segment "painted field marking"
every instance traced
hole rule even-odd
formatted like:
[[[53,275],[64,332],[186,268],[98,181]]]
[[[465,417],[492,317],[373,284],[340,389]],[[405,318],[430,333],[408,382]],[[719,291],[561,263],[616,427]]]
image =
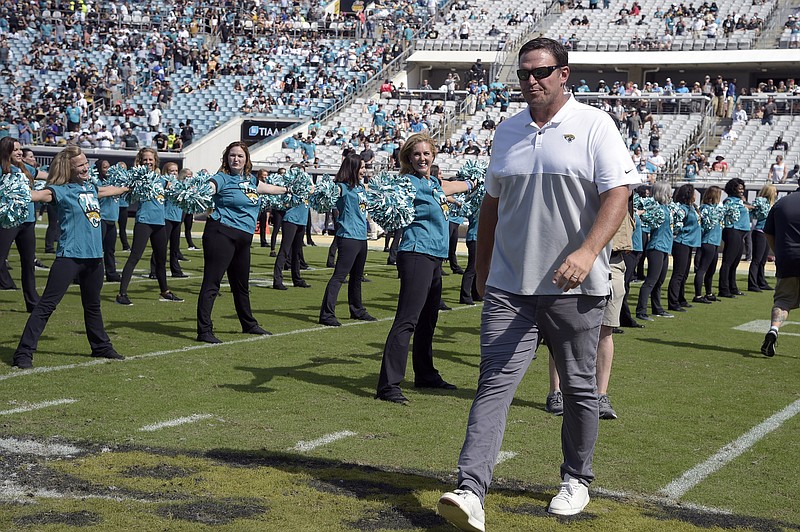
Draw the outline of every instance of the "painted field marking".
[[[117,496],[111,496],[80,493],[61,492],[56,490],[31,487],[20,485],[10,480],[5,480],[0,485],[0,501],[15,502],[25,504],[35,504],[37,499],[98,499],[114,501],[118,502],[129,501],[145,503],[157,502],[153,501]]]
[[[669,498],[674,500],[679,498],[706,478],[742,454],[768,434],[778,428],[785,422],[800,412],[800,400],[797,400],[755,427],[734,441],[724,446],[716,453],[704,462],[699,464],[671,482],[660,491]]]
[[[28,454],[47,457],[48,456],[71,456],[82,452],[81,448],[66,444],[59,444],[55,443],[51,444],[42,443],[31,440],[21,440],[13,438],[0,438],[0,451],[5,451],[15,454]]]
[[[513,451],[500,451],[495,462],[495,465],[498,465],[508,460],[515,458],[519,454]]]
[[[165,421],[145,426],[137,430],[141,431],[152,432],[160,429],[173,427],[185,424],[192,423],[213,417],[211,414],[195,414],[188,416]]]
[[[645,495],[616,491],[594,486],[590,488],[590,493],[595,493],[601,496],[609,498],[632,500],[642,502],[658,504],[668,507],[686,509],[714,514],[731,515],[733,512],[727,509],[713,507],[686,502],[679,502],[663,496],[651,495]]]
[[[14,408],[14,409],[0,411],[0,415],[8,415],[33,411],[36,410],[58,405],[75,403],[77,401],[73,399],[60,399],[58,400],[48,401],[30,404],[26,406]]]
[[[292,448],[290,450],[302,452],[308,452],[314,449],[348,437],[355,436],[357,433],[347,430],[325,435],[314,440],[308,441],[300,441]]]
[[[270,336],[264,335],[257,335],[224,342],[220,344],[197,343],[179,348],[129,356],[122,361],[98,358],[85,362],[69,364],[57,366],[39,367],[23,370],[13,370],[9,373],[0,375],[0,381],[14,378],[30,376],[65,370],[90,367],[103,364],[114,363],[121,363],[198,350],[221,348],[239,344],[263,341],[273,338],[316,332],[322,332],[350,327],[365,326],[372,324],[394,320],[394,316],[379,319],[374,322],[356,321],[345,323],[340,327],[319,326],[277,333]],[[449,312],[453,312],[478,308],[477,306],[466,305],[459,307],[455,307]]]
[[[770,329],[771,321],[769,320],[754,320],[732,328],[735,330],[765,334]],[[800,333],[787,332],[783,327],[780,331],[779,336],[800,336]],[[784,327],[788,325],[800,325],[800,322],[790,321],[784,322]]]

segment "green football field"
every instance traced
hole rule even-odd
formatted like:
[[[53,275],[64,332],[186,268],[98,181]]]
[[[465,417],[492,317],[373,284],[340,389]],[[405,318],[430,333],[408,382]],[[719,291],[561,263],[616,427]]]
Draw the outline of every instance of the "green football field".
[[[455,487],[455,468],[478,375],[480,306],[458,305],[458,274],[445,277],[444,301],[454,309],[440,314],[434,346],[435,362],[443,377],[459,387],[453,392],[414,390],[410,363],[404,391],[412,403],[402,406],[373,399],[383,345],[392,322],[399,283],[379,246],[369,253],[363,300],[378,322],[349,321],[344,285],[337,313],[343,328],[318,326],[319,303],[332,270],[324,267],[328,238],[316,237],[320,247],[306,247],[308,289],[271,290],[272,263],[265,248],[253,247],[252,304],[261,325],[275,334],[267,338],[242,335],[226,286],[214,309],[215,330],[223,345],[195,342],[195,315],[202,268],[202,251],[185,251],[187,279],[170,279],[170,287],[185,303],[159,303],[157,282],[147,279],[147,254],[128,291],[134,307],[115,305],[116,284],[103,288],[103,312],[107,329],[124,362],[90,358],[77,287],[72,287],[49,322],[35,355],[33,371],[11,369],[12,354],[28,316],[20,291],[0,291],[0,530],[158,530],[305,531],[452,530],[434,511],[440,493]],[[487,531],[548,530],[800,530],[800,417],[800,310],[782,329],[775,358],[759,354],[771,307],[771,291],[707,305],[615,335],[616,355],[609,394],[620,419],[601,422],[590,504],[584,513],[568,519],[549,516],[545,510],[559,483],[561,419],[544,412],[547,381],[546,351],[541,350],[515,396],[493,486],[486,501]],[[18,256],[12,246],[12,275],[20,286]],[[38,288],[44,289],[47,271],[37,271]],[[120,270],[128,255],[119,253]],[[40,255],[48,265],[54,256]]]

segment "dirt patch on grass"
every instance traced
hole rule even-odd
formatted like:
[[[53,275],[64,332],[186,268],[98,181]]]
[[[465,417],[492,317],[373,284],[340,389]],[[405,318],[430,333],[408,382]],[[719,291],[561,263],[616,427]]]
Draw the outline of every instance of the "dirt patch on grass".
[[[321,492],[361,499],[374,498],[384,498],[391,495],[404,495],[410,493],[409,489],[384,482],[368,481],[356,479],[339,479],[331,480],[313,479],[308,482],[309,486]]]
[[[30,527],[46,525],[55,525],[60,524],[75,527],[83,527],[96,525],[100,523],[101,519],[99,515],[86,511],[64,513],[56,512],[43,512],[27,515],[13,520],[15,525],[21,527]]]
[[[396,507],[391,509],[381,510],[372,515],[365,516],[359,519],[345,523],[352,528],[361,531],[394,530],[406,530],[421,529],[426,530],[445,525],[445,521],[433,512],[417,513],[404,512]]]
[[[688,508],[662,506],[644,510],[642,515],[660,520],[676,520],[685,522],[701,528],[719,528],[725,530],[757,530],[761,532],[780,532],[790,530],[800,530],[800,525],[781,521],[734,514],[704,512]]]
[[[152,478],[168,480],[169,479],[187,477],[195,473],[196,471],[186,468],[179,467],[167,464],[159,464],[154,466],[133,466],[128,468],[121,473],[125,476],[132,478]]]
[[[168,519],[177,519],[209,525],[224,525],[241,518],[249,518],[267,513],[268,508],[257,501],[245,499],[222,499],[220,500],[208,500],[166,505],[158,508],[157,514]]]

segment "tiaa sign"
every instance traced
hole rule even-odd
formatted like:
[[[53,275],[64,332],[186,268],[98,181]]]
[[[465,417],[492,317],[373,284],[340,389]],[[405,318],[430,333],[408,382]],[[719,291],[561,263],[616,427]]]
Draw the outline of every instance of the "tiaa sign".
[[[241,127],[241,140],[248,145],[251,145],[266,140],[279,135],[287,129],[295,126],[298,121],[290,120],[244,120]]]

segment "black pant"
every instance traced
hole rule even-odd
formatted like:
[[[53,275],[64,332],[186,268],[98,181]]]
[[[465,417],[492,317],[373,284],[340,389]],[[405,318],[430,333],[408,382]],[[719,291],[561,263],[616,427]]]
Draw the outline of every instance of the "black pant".
[[[674,242],[672,250],[673,263],[672,264],[672,274],[668,286],[668,306],[671,308],[679,307],[688,303],[685,296],[685,287],[691,262],[692,248],[681,243]]]
[[[668,267],[668,254],[664,252],[654,250],[649,250],[645,253],[647,261],[647,275],[640,289],[637,305],[636,314],[647,314],[647,305],[649,299],[653,313],[660,313],[664,310],[661,304],[661,286],[666,278]]]
[[[712,295],[712,290],[713,278],[716,271],[718,259],[718,246],[706,243],[701,245],[697,253],[698,259],[696,272],[694,282],[695,295],[699,297],[705,295]],[[703,288],[706,288],[703,294]]]
[[[309,209],[308,217],[305,230],[307,244],[310,245],[313,243],[312,234],[312,225],[311,210]]]
[[[283,267],[289,261],[291,265],[291,274],[293,283],[297,284],[301,282],[300,270],[302,258],[302,253],[304,226],[284,221],[281,228],[281,242],[275,263],[273,273],[273,284],[278,285],[283,284]]]
[[[102,231],[103,259],[106,278],[117,274],[115,256],[115,250],[117,234],[116,222],[103,220],[101,226]]]
[[[389,247],[389,254],[387,260],[387,264],[394,264],[397,262],[398,252],[399,246],[402,239],[402,230],[397,230],[392,232],[392,237],[391,244]]]
[[[460,293],[460,303],[465,304],[471,304],[476,300],[481,300],[476,288],[476,252],[477,242],[473,240],[467,240],[466,245],[468,252],[468,262],[462,278]]]
[[[768,284],[765,275],[765,266],[769,252],[769,246],[763,231],[752,230],[752,258],[749,269],[748,282],[748,289],[759,288],[765,288]]]
[[[724,228],[722,234],[722,240],[724,244],[718,287],[720,295],[726,296],[739,291],[737,286],[736,277],[736,271],[741,259],[743,243],[743,238],[748,231],[734,229],[732,228]]]
[[[320,321],[328,321],[335,318],[335,308],[340,288],[349,273],[348,292],[348,300],[350,317],[357,319],[367,314],[362,301],[361,288],[367,254],[367,241],[336,237],[339,253],[333,275],[327,284],[320,312]]]
[[[261,247],[267,247],[267,242],[266,238],[268,221],[269,215],[269,211],[265,210],[260,210],[257,220],[258,224],[258,231],[260,238],[260,243]]]
[[[252,235],[246,232],[223,225],[219,221],[208,219],[202,238],[204,261],[203,279],[197,305],[197,329],[198,335],[212,332],[213,328],[211,317],[214,303],[219,291],[222,278],[226,272],[233,297],[235,309],[244,333],[258,326],[251,309],[249,294],[249,282]]]
[[[119,208],[119,220],[118,218],[119,235],[120,241],[122,245],[123,250],[127,250],[131,248],[130,247],[127,235],[128,206],[124,206]]]
[[[326,267],[334,267],[336,264],[336,256],[339,249],[340,241],[340,237],[335,236],[329,248],[326,263]]]
[[[11,244],[15,243],[20,256],[23,295],[27,311],[31,312],[39,300],[39,295],[36,289],[35,270],[34,262],[36,249],[35,222],[26,222],[12,228],[0,228],[0,262],[4,267],[6,277],[3,281],[3,285],[14,284],[5,266],[5,262],[9,255]]]
[[[271,212],[271,218],[273,229],[270,241],[270,245],[271,251],[275,251],[277,240],[278,234],[281,230],[283,224],[283,220],[286,211],[273,209],[269,212]]]
[[[451,222],[448,223],[449,237],[448,260],[450,265],[451,271],[453,271],[461,269],[458,263],[456,252],[458,241],[458,236],[459,224]]]
[[[620,322],[621,326],[631,326],[635,320],[631,314],[628,299],[629,299],[631,282],[636,274],[635,270],[642,252],[632,251],[627,253],[623,253],[623,259],[626,268],[624,277],[625,289],[625,294],[622,303],[620,313]]]
[[[413,334],[412,361],[416,385],[435,385],[443,380],[433,365],[432,340],[437,322],[442,290],[441,265],[443,259],[419,253],[402,251],[398,255],[397,264],[400,277],[400,290],[395,318],[385,344],[377,389],[378,396],[388,397],[400,392],[399,384],[405,376],[410,341]]]
[[[180,242],[181,222],[177,221],[165,220],[165,232],[169,247],[169,259],[170,271],[172,275],[178,275],[182,274],[182,270],[179,259],[180,255]],[[157,275],[156,266],[155,253],[152,253],[150,263],[150,275]]]
[[[86,333],[91,349],[92,355],[101,356],[114,350],[104,327],[101,311],[100,295],[103,282],[103,262],[101,258],[87,259],[76,259],[64,257],[57,257],[51,266],[46,286],[39,303],[34,308],[27,322],[14,356],[16,360],[20,354],[30,356],[36,351],[39,339],[44,330],[49,319],[74,279],[78,279],[81,293]]]
[[[60,237],[61,232],[57,217],[57,210],[55,204],[51,203],[44,204],[48,219],[48,223],[45,235],[45,253],[55,253],[56,245]]]
[[[150,241],[156,263],[156,274],[160,290],[163,293],[168,291],[166,276],[166,253],[167,247],[165,226],[139,223],[135,223],[133,235],[133,245],[129,256],[124,267],[120,287],[120,294],[126,294],[134,269],[141,258],[148,241]]]
[[[642,280],[646,277],[645,271],[645,267],[646,253],[641,251],[636,267],[635,272],[635,278]],[[650,234],[643,231],[642,234],[642,242],[643,250],[646,250],[648,242],[649,242]]]
[[[194,248],[195,246],[192,236],[192,229],[194,218],[194,214],[189,213],[185,213],[183,217],[184,233],[188,248]]]

